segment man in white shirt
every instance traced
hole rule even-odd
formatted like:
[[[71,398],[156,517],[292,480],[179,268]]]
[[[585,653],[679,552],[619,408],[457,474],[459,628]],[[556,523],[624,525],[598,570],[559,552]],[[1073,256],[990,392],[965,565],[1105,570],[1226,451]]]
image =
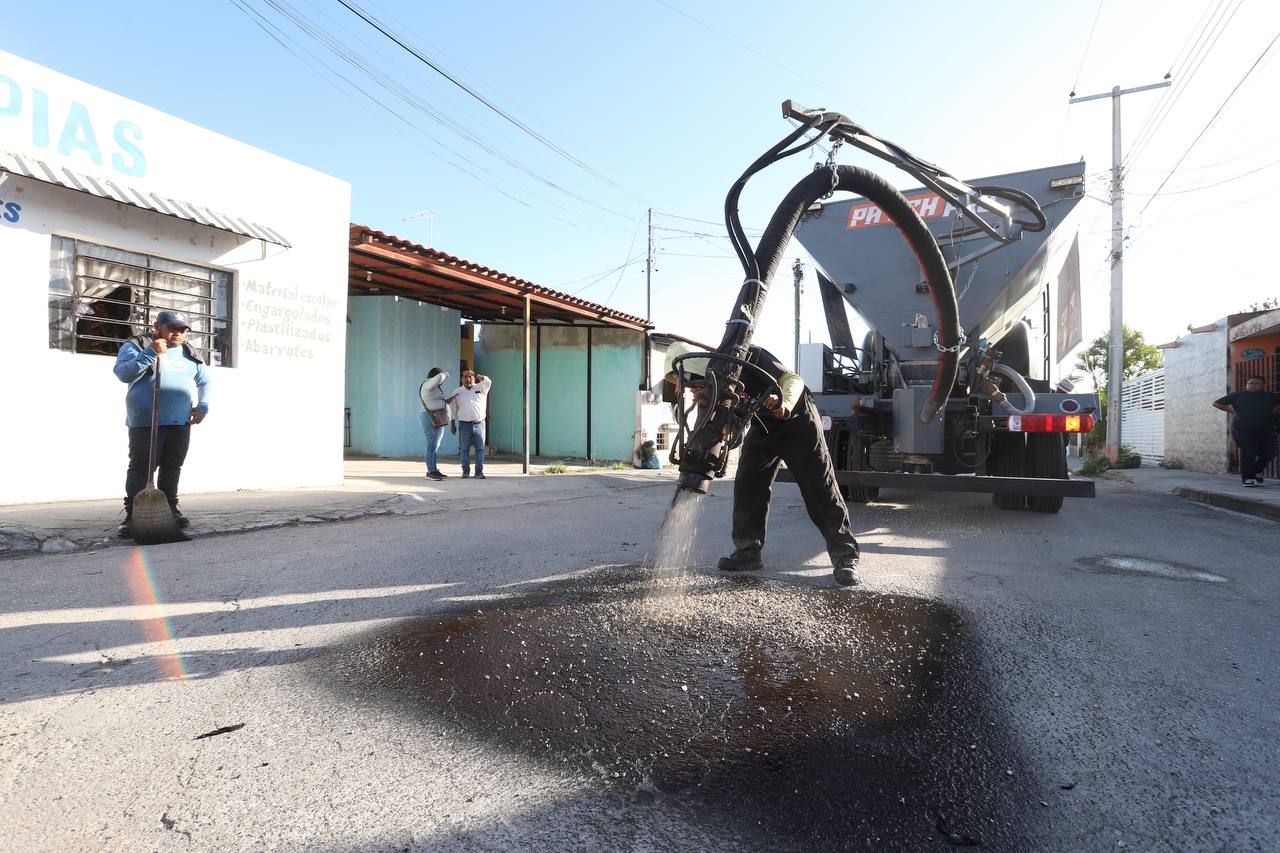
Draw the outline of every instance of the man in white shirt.
[[[492,383],[490,378],[467,369],[461,375],[462,385],[455,389],[447,399],[452,409],[453,417],[450,430],[458,435],[463,479],[470,477],[470,448],[475,448],[475,479],[484,479],[485,420],[487,415],[487,399]]]

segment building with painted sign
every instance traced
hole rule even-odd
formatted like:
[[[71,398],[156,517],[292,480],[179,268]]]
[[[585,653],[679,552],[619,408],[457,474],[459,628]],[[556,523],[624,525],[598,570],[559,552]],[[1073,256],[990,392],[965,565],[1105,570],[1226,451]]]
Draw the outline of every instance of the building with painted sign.
[[[125,387],[111,372],[119,342],[150,327],[157,311],[172,307],[186,312],[192,323],[191,341],[209,365],[213,381],[210,415],[195,431],[183,478],[183,492],[331,484],[342,481],[344,350],[347,332],[347,239],[350,198],[349,184],[0,51],[0,305],[9,324],[0,346],[9,370],[3,428],[8,452],[0,489],[0,503],[115,497],[121,495],[126,460]]]

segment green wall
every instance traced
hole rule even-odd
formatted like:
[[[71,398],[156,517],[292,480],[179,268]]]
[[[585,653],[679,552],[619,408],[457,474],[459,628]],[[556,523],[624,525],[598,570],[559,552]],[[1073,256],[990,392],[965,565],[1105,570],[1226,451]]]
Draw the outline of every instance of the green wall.
[[[530,449],[544,456],[587,457],[598,459],[631,460],[635,436],[636,396],[641,378],[643,334],[620,329],[598,328],[591,329],[591,447],[587,448],[587,351],[588,331],[585,327],[543,326],[539,337],[537,328],[531,330],[530,405],[531,428]],[[522,451],[522,326],[483,325],[476,347],[477,368],[494,380],[489,407],[489,444],[501,450]],[[541,376],[541,395],[538,389],[539,372]]]
[[[445,391],[457,386],[460,351],[460,314],[456,311],[392,296],[349,296],[348,301],[348,326],[346,366],[346,406],[352,410],[352,451],[386,458],[422,456],[424,440],[419,419],[418,389],[430,368],[436,365],[451,374]],[[446,432],[439,452],[457,454],[457,438]]]

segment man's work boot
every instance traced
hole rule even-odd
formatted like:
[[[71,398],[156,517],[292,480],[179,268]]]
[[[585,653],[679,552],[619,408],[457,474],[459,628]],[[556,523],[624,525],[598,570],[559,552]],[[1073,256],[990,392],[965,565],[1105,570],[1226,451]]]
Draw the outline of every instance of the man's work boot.
[[[171,512],[178,527],[178,528],[183,529],[189,526],[190,523],[188,518],[182,513],[177,504],[171,504]]]
[[[718,569],[726,571],[734,572],[745,571],[754,571],[762,569],[763,565],[758,555],[735,553],[729,556],[720,558],[718,562]]]
[[[131,515],[127,515],[124,521],[120,525],[118,529],[117,534],[120,539],[132,539],[131,520]]]
[[[838,584],[852,586],[860,584],[858,573],[858,560],[855,556],[840,559],[833,568],[833,574]]]

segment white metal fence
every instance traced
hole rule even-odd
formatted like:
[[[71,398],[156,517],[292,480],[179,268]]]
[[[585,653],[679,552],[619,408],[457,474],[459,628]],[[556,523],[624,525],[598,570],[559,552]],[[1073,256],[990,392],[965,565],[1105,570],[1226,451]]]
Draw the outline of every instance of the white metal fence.
[[[1131,445],[1143,458],[1144,463],[1156,463],[1164,458],[1165,370],[1161,368],[1124,381],[1121,410],[1122,443]]]

